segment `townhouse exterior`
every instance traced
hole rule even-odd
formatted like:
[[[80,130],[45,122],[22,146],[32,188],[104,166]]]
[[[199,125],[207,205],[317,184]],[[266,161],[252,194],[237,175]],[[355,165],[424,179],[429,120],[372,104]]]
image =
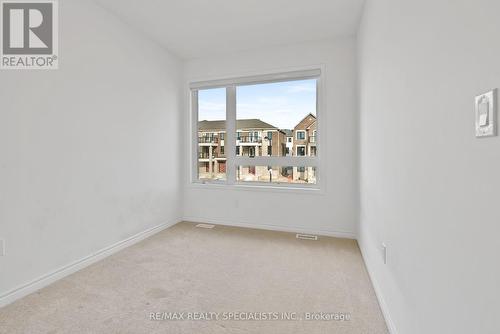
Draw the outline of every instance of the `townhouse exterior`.
[[[293,130],[287,129],[280,129],[259,119],[247,119],[237,120],[236,147],[236,155],[253,157],[258,156],[316,156],[316,117],[309,113]],[[225,138],[226,134],[225,121],[221,120],[208,121],[204,120],[198,123],[198,174],[200,179],[226,179],[226,165]],[[311,167],[261,166],[237,166],[237,179],[241,181],[254,181],[267,182],[271,179],[278,182],[315,183],[315,169]]]
[[[226,166],[226,157],[224,148],[225,132],[225,121],[201,121],[198,125],[198,170],[200,179],[221,179],[225,178]]]
[[[317,119],[315,115],[309,113],[293,128],[293,156],[316,156],[317,152],[316,145],[317,123]],[[294,181],[302,179],[307,180],[310,182],[315,182],[316,176],[316,170],[314,167],[306,166],[294,166],[292,174]]]
[[[316,156],[316,139],[317,125],[316,118],[313,114],[309,114],[301,120],[295,127],[293,130],[294,137],[293,140],[293,156]]]
[[[286,137],[286,156],[292,156],[293,150],[293,130],[287,129],[284,130]]]
[[[253,157],[256,156],[284,156],[286,151],[286,137],[283,131],[272,125],[257,119],[243,119],[237,120],[236,149],[236,155]],[[198,129],[198,170],[200,178],[221,179],[225,179],[226,167],[225,140],[225,121],[208,121],[204,120],[199,122]],[[259,170],[261,166],[239,166],[238,171],[241,176],[247,175],[259,175],[263,174],[268,175],[267,166],[265,173]]]

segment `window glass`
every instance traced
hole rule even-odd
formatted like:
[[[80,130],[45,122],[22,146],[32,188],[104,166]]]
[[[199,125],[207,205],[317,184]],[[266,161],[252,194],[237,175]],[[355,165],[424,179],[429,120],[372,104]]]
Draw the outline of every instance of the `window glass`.
[[[300,166],[296,167],[290,166],[283,167],[277,166],[237,166],[236,170],[237,182],[256,182],[265,183],[288,184],[316,184],[316,167],[308,167]]]
[[[203,180],[226,180],[226,158],[224,152],[224,138],[226,127],[226,88],[218,88],[214,89],[198,90],[198,97],[198,179]]]
[[[295,132],[305,142],[301,144],[307,144],[305,131],[316,123],[316,79],[300,80],[236,86],[236,116],[237,122],[236,126],[237,136],[236,145],[240,147],[241,156],[246,156],[252,146],[256,156],[286,156],[286,149],[287,141],[291,143],[290,139],[287,140],[287,133],[291,135]]]

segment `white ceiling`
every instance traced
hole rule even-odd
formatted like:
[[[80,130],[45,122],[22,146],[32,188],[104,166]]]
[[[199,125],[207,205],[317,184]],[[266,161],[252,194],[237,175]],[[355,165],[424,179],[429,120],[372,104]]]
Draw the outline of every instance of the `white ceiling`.
[[[94,0],[99,4],[113,12],[123,20],[136,28],[141,30],[153,39],[178,56],[185,59],[226,52],[241,51],[276,45],[328,39],[345,35],[351,35],[356,32],[361,15],[364,0],[142,0]]]

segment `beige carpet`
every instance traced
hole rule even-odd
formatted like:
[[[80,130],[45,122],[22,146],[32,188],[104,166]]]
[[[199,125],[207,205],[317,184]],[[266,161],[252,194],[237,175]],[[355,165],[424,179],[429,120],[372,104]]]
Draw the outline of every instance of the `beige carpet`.
[[[218,226],[211,230],[198,228],[189,223],[181,223],[59,281],[12,304],[0,309],[0,333],[206,333],[308,333],[343,333],[368,334],[388,333],[356,242],[351,240],[324,237],[317,241],[296,240],[294,234]],[[157,317],[187,317],[188,313],[204,320],[150,320],[151,313],[160,312]],[[315,321],[305,320],[308,313],[324,319]],[[237,317],[250,320],[228,320]],[[185,312],[183,315],[169,312]]]

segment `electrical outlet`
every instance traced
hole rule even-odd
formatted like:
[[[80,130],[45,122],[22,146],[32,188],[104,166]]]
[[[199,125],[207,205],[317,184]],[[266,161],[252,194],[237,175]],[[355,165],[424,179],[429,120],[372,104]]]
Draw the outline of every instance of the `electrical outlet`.
[[[5,254],[5,241],[2,239],[0,239],[0,256],[4,256]]]
[[[383,241],[381,244],[382,257],[384,265],[385,264],[387,264],[387,246]]]

